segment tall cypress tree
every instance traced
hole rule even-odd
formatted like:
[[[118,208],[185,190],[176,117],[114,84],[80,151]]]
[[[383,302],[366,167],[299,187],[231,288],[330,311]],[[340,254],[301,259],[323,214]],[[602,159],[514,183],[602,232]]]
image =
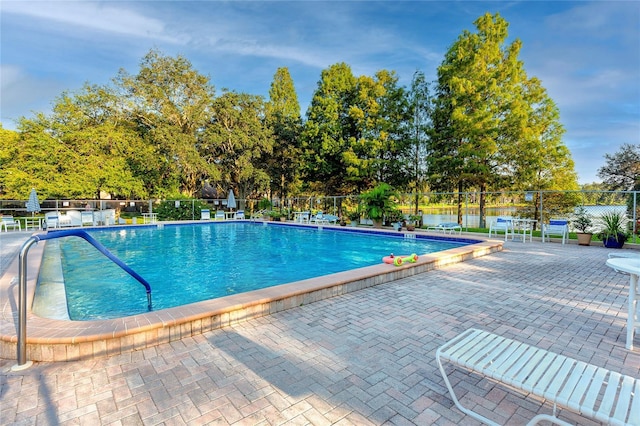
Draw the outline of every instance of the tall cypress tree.
[[[273,151],[266,159],[267,167],[270,178],[270,184],[271,192],[285,199],[299,183],[300,170],[302,166],[301,149],[301,138],[302,123],[299,104],[293,81],[287,68],[283,67],[277,70],[272,81],[269,93],[269,100],[266,104],[265,117],[267,125],[272,130],[274,142]]]
[[[555,106],[535,79],[528,79],[523,64],[518,58],[521,42],[517,39],[506,47],[508,23],[498,15],[486,14],[474,21],[478,33],[464,31],[448,51],[438,71],[437,98],[434,113],[434,132],[430,144],[429,166],[433,188],[462,191],[472,189],[480,190],[480,224],[484,227],[485,192],[490,189],[512,189],[525,186],[527,181],[533,183],[535,172],[550,171],[553,183],[563,181],[564,189],[573,189],[576,182],[572,161],[561,141],[563,131]],[[562,169],[545,162],[530,163],[530,159],[539,158],[552,150],[556,153],[555,164],[561,164]]]

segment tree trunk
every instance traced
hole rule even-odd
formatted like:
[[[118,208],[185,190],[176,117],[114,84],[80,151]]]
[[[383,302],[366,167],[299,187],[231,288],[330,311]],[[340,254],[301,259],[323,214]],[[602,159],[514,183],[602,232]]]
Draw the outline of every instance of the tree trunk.
[[[463,186],[461,181],[459,181],[458,185],[458,189],[457,210],[457,223],[462,226],[462,196]]]
[[[480,193],[479,212],[479,227],[481,228],[485,228],[486,226],[485,210],[486,198],[485,191],[486,187],[485,184],[481,184],[479,188]]]

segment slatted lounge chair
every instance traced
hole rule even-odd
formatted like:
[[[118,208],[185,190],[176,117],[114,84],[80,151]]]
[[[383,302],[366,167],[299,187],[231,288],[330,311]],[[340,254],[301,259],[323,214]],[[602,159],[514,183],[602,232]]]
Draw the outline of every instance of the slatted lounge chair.
[[[324,217],[325,219],[328,223],[337,224],[339,220],[339,217],[335,215],[329,214],[325,214]]]
[[[542,420],[568,426],[570,424],[557,418],[556,411],[559,406],[592,419],[612,425],[640,425],[640,379],[627,376],[487,332],[475,329],[468,329],[436,350],[436,360],[446,386],[456,407],[470,416],[488,425],[497,425],[497,423],[462,405],[456,396],[442,363],[447,362],[546,400],[553,403],[553,414],[537,414],[528,424],[535,424]]]
[[[239,219],[241,220],[245,219],[245,214],[243,210],[238,210],[235,215],[235,219]]]
[[[457,231],[460,235],[462,231],[462,227],[459,224],[454,222],[449,222],[451,223],[442,223],[435,226],[428,227],[427,230],[437,231],[445,233],[453,234]]]
[[[13,229],[14,230],[17,228],[18,231],[21,231],[21,226],[20,221],[16,220],[12,215],[2,215],[2,220],[0,224],[0,231],[2,228],[6,232],[8,232],[9,228]]]
[[[550,236],[553,235],[557,236],[561,236],[562,240],[562,244],[565,244],[566,239],[568,239],[568,220],[564,219],[551,219],[548,224],[542,224],[542,242],[545,242],[545,239],[550,242]]]
[[[211,219],[210,214],[210,210],[208,209],[201,209],[201,220],[209,220]]]
[[[216,211],[215,220],[225,220],[225,214],[223,210],[218,210]]]

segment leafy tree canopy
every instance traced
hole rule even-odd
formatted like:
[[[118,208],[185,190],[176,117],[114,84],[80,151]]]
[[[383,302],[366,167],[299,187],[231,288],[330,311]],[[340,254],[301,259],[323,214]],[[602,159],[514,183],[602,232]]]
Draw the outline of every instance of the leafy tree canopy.
[[[603,179],[603,184],[611,190],[640,190],[640,144],[623,144],[617,152],[613,154],[605,154],[606,163],[598,171],[598,176]]]

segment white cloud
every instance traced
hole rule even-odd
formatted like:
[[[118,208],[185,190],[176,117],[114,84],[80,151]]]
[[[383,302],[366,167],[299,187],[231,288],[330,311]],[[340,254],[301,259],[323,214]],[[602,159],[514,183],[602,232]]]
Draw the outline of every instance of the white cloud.
[[[1,3],[0,9],[3,14],[11,14],[53,22],[67,26],[78,27],[95,31],[105,32],[124,36],[145,38],[173,43],[185,43],[189,37],[166,34],[166,25],[160,20],[144,16],[130,9],[124,8],[117,2],[102,4],[104,3],[77,1],[66,1],[62,2],[50,1],[45,2],[35,1],[6,1]]]

